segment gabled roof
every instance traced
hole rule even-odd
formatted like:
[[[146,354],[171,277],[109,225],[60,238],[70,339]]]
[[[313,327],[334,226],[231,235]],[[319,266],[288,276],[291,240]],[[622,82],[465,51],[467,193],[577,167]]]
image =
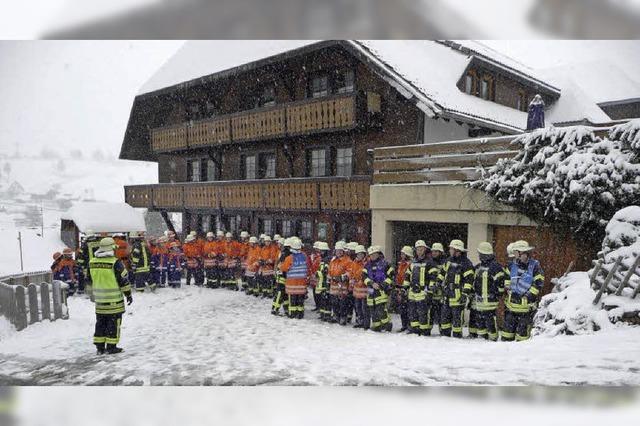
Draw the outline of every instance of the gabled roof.
[[[418,40],[340,40],[330,41],[189,41],[153,75],[142,88],[137,99],[153,96],[227,77],[291,57],[331,46],[340,45],[370,67],[377,74],[429,116],[439,115],[510,133],[521,132],[526,126],[527,113],[467,94],[458,88],[457,83],[473,61],[484,61],[535,89],[541,91],[553,98],[558,98],[560,89],[528,67],[480,43],[467,41],[462,42]],[[591,107],[598,108],[592,100],[578,94],[567,98],[577,99],[578,103],[570,108],[556,108],[552,122],[570,122],[605,118],[594,113]]]
[[[69,210],[61,215],[61,219],[68,220],[72,220],[81,232],[106,232],[110,233],[123,232],[134,232],[146,231],[144,217],[141,211],[136,209],[125,203],[93,202],[80,202],[75,204]]]

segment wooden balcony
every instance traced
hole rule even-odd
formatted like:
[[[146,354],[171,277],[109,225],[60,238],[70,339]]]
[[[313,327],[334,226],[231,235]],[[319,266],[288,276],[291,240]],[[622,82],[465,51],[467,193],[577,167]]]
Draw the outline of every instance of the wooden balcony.
[[[480,177],[480,168],[494,166],[500,158],[511,158],[518,153],[518,147],[511,144],[516,136],[502,136],[504,137],[483,138],[415,145],[378,148],[374,149],[374,166],[373,184],[393,184],[431,182],[462,182],[475,180]]]
[[[318,132],[345,130],[356,126],[356,104],[355,93],[300,101],[226,115],[205,120],[151,130],[151,144],[154,152],[169,152],[195,148],[215,146],[220,144],[283,137]]]
[[[369,188],[371,180],[369,176],[356,176],[349,178],[334,177],[320,178],[304,178],[233,181],[125,186],[125,201],[133,207],[142,207],[156,210],[179,211],[185,209],[285,211],[365,211],[369,209]]]

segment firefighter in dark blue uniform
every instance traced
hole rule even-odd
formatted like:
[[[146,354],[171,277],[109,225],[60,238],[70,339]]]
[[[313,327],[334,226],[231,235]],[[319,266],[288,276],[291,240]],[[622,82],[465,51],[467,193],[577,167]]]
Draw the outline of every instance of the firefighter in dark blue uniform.
[[[444,302],[443,302],[440,334],[444,336],[462,337],[462,331],[464,312],[473,288],[474,274],[474,269],[473,265],[466,255],[466,251],[464,244],[461,240],[452,240],[450,244],[450,256],[442,268],[438,277],[438,284],[443,288]]]
[[[475,266],[475,278],[473,286],[473,296],[471,301],[469,331],[470,337],[480,337],[494,341],[498,340],[498,331],[496,314],[496,310],[499,302],[504,293],[505,282],[508,282],[504,270],[503,266],[496,261],[492,245],[488,242],[481,242],[478,246],[478,251],[480,260],[479,264]]]

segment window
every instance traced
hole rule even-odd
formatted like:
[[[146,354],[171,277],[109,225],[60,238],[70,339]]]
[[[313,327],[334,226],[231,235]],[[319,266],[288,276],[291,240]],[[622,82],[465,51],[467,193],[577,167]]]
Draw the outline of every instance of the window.
[[[470,70],[465,77],[465,88],[464,86],[465,93],[472,95],[475,95],[477,91],[476,85],[477,83],[476,73],[475,70]]]
[[[211,229],[211,216],[209,215],[203,215],[201,218],[201,232],[205,233],[210,231]]]
[[[340,94],[353,92],[355,84],[354,71],[352,70],[345,70],[337,72],[336,80],[336,92]]]
[[[305,220],[300,222],[300,237],[305,240],[309,240],[312,239],[312,222],[310,221]]]
[[[187,160],[187,180],[191,182],[200,182],[202,177],[201,172],[201,162],[200,158],[195,160]]]
[[[320,149],[312,149],[307,152],[307,170],[307,175],[313,177],[321,177],[327,175],[326,149],[322,148]]]
[[[229,231],[235,234],[237,234],[240,228],[241,222],[241,217],[242,216],[238,215],[237,216],[233,216],[229,217]]]
[[[311,94],[311,97],[316,98],[325,96],[329,95],[328,78],[325,74],[321,76],[317,76],[312,78],[310,90]]]
[[[260,102],[260,106],[271,106],[276,104],[275,95],[275,86],[271,85],[267,86],[265,86],[263,90]]]
[[[494,99],[493,90],[494,83],[493,77],[489,75],[485,75],[482,80],[481,83],[481,88],[480,95],[483,99],[488,100],[492,100]]]
[[[206,181],[213,181],[218,180],[218,167],[215,161],[211,160],[212,159],[207,159],[206,162]]]
[[[282,223],[282,235],[285,237],[290,237],[292,234],[292,221],[290,220],[283,220]]]
[[[272,232],[272,220],[270,219],[263,219],[262,222],[262,233],[266,234],[271,236]]]
[[[262,178],[276,178],[276,161],[275,154],[271,153],[261,154],[259,157],[259,166],[260,170],[259,177]]]
[[[245,155],[243,164],[244,168],[244,179],[251,180],[256,179],[256,159],[255,155],[249,155],[251,156],[246,156]]]
[[[518,93],[517,102],[517,109],[521,111],[525,111],[526,112],[528,108],[527,97],[526,92],[522,91],[521,89]]]
[[[352,165],[353,153],[352,148],[338,148],[336,152],[336,175],[339,176],[347,176],[347,177],[352,175]]]

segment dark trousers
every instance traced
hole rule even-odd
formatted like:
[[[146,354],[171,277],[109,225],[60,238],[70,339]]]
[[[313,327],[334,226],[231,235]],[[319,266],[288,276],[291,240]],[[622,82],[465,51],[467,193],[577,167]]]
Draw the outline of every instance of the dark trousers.
[[[498,336],[497,329],[496,309],[483,311],[472,309],[470,312],[469,331],[470,335],[475,334],[476,336],[491,340],[496,341]]]
[[[217,288],[219,285],[219,272],[217,267],[211,267],[209,268],[205,268],[204,273],[205,271],[206,282],[206,287],[213,288]]]
[[[424,334],[426,332],[428,325],[427,314],[428,316],[427,304],[425,300],[418,301],[412,300],[408,300],[408,311],[409,325],[411,332],[420,334]]]
[[[274,294],[274,290],[275,278],[273,275],[259,275],[257,280],[258,284],[258,294],[262,294],[263,298]]]
[[[501,339],[505,341],[514,341],[512,340],[521,341],[526,340],[530,338],[530,333],[532,325],[532,315],[528,312],[521,313],[517,312],[513,312],[506,308],[503,327],[501,335]]]
[[[361,325],[365,329],[370,329],[370,316],[369,309],[366,298],[357,299],[356,297],[355,302],[356,324]]]
[[[368,298],[367,301],[370,314],[371,322],[371,329],[375,331],[382,331],[384,330],[391,331],[392,326],[390,316],[389,316],[386,303],[381,303],[375,304],[371,298]]]
[[[202,285],[203,281],[204,281],[203,277],[202,270],[201,268],[187,268],[186,279],[186,283],[187,285],[191,285],[192,276],[196,285]]]
[[[320,315],[320,320],[326,321],[330,319],[332,310],[331,307],[330,297],[326,289],[319,292],[314,292],[317,297],[317,301],[319,309]]]
[[[96,314],[96,323],[93,343],[99,348],[110,347],[114,347],[119,343],[120,337],[120,331],[122,318],[122,314]]]
[[[255,276],[245,276],[245,280],[246,284],[245,289],[245,293],[248,295],[253,294],[254,290],[257,285]]]
[[[292,318],[302,319],[304,316],[304,307],[305,295],[288,295],[289,306],[288,307],[289,317]]]
[[[148,284],[152,290],[155,288],[155,283],[152,282],[151,277],[151,272],[134,272],[134,278],[135,290],[138,292],[143,292]]]
[[[434,324],[440,327],[441,321],[441,316],[442,308],[443,304],[441,300],[432,299],[427,305],[427,325],[426,329],[427,333],[425,334],[430,334]]]
[[[462,329],[464,310],[464,306],[451,306],[445,302],[442,307],[441,316],[440,334],[444,336],[451,336],[461,338],[462,336]]]
[[[331,304],[332,310],[332,315],[334,320],[344,325],[347,321],[348,311],[349,306],[347,297],[343,296],[334,295],[330,295]]]

